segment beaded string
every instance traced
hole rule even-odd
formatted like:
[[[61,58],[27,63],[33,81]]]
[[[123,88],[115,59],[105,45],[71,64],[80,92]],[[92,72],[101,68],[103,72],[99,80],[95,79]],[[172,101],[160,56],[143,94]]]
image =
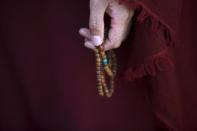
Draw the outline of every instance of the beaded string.
[[[105,96],[109,98],[110,97],[111,97],[114,91],[114,80],[116,75],[117,67],[116,57],[114,52],[113,50],[107,51],[105,52],[104,50],[101,44],[101,46],[97,46],[95,50],[96,59],[96,63],[97,81],[98,82],[97,84],[98,92],[100,96]],[[108,83],[110,84],[107,84]]]

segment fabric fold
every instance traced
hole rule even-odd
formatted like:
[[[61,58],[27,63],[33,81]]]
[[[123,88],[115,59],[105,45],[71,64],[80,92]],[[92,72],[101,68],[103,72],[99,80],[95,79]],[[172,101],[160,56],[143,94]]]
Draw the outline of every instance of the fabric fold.
[[[131,8],[135,10],[135,15],[133,19],[133,25],[127,41],[124,42],[127,52],[126,58],[125,66],[120,76],[123,80],[130,81],[134,83],[139,83],[146,80],[145,88],[146,86],[148,91],[147,94],[149,99],[153,114],[155,123],[155,129],[161,131],[181,131],[183,123],[182,112],[182,104],[179,86],[178,83],[178,78],[176,72],[177,66],[176,62],[175,49],[178,44],[177,33],[178,27],[177,20],[179,20],[180,3],[175,0],[171,1],[171,0],[160,1],[156,0],[134,0],[132,1],[120,0],[120,4],[125,4]],[[147,79],[141,79],[145,77]]]
[[[135,10],[134,23],[134,27],[133,32],[138,32],[133,34],[131,43],[135,45],[137,43],[143,43],[140,48],[140,49],[135,49],[133,50],[138,50],[138,55],[139,53],[142,46],[143,50],[148,50],[149,53],[145,53],[143,52],[141,53],[145,55],[139,59],[141,59],[137,64],[134,60],[130,59],[133,58],[131,55],[136,56],[137,54],[131,52],[130,56],[129,61],[133,63],[127,65],[129,66],[126,70],[126,71],[120,74],[120,77],[126,80],[132,81],[147,76],[156,76],[157,72],[163,71],[169,68],[173,67],[174,62],[173,61],[172,49],[176,42],[176,34],[172,24],[172,26],[166,23],[164,19],[163,19],[157,14],[163,14],[161,13],[153,12],[154,8],[150,8],[150,6],[143,4],[147,2],[142,2],[137,0],[129,1],[124,0],[120,0],[120,4],[126,4],[130,8]],[[141,38],[138,36],[147,37],[159,37],[155,39],[146,39],[149,41],[137,40]],[[144,46],[145,42],[149,43],[151,42],[155,44],[149,45],[153,47],[154,48],[152,48]],[[142,27],[146,26],[145,29]],[[139,37],[140,38],[135,38],[135,37]],[[138,34],[140,35],[135,35]]]

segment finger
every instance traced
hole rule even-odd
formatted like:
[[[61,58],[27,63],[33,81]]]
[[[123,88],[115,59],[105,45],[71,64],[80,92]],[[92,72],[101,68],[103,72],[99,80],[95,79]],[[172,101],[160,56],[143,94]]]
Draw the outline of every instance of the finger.
[[[118,48],[121,44],[123,40],[125,32],[125,26],[120,23],[117,23],[113,25],[113,21],[112,19],[111,29],[109,31],[108,37],[104,44],[104,49],[106,50],[115,49],[113,48]]]
[[[79,30],[79,34],[89,40],[91,40],[91,37],[90,30],[86,28],[82,28]]]
[[[105,50],[109,50],[114,48],[118,48],[121,44],[124,39],[125,39],[128,32],[127,32],[129,28],[129,23],[133,15],[128,8],[123,5],[121,5],[116,2],[111,2],[108,9],[106,12],[108,13],[111,18],[111,27],[108,34],[108,38],[105,43],[104,46]]]
[[[89,25],[90,31],[92,36],[100,36],[101,40],[103,40],[104,32],[104,16],[106,8],[107,8],[108,0],[90,0],[90,12]]]
[[[84,46],[90,49],[95,50],[95,46],[91,43],[93,42],[91,42],[87,40],[86,39]]]
[[[92,43],[92,45],[97,46],[101,45],[99,44],[102,43],[102,41],[100,37],[101,36],[91,36],[90,31],[90,30],[86,28],[82,28],[79,30],[79,34],[83,36],[84,38],[85,36],[86,41],[88,41]]]
[[[128,28],[125,29],[124,38],[123,36],[123,41],[125,41],[129,34],[131,29],[132,24],[133,24],[131,20],[126,27]]]

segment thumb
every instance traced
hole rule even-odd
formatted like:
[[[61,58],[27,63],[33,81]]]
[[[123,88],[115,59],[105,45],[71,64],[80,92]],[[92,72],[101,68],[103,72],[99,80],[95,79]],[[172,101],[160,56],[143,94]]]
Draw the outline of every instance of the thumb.
[[[101,45],[103,41],[104,35],[104,16],[106,9],[108,5],[108,0],[90,0],[90,12],[89,25],[91,37],[91,40],[95,46]]]

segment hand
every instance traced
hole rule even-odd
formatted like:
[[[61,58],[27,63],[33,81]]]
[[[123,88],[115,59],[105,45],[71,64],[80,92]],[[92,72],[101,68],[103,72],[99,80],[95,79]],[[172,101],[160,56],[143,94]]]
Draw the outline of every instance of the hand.
[[[82,35],[85,39],[85,46],[91,49],[92,49],[96,48],[94,47],[100,45],[105,41],[103,45],[105,50],[109,50],[114,48],[118,48],[126,37],[128,33],[128,31],[130,27],[131,20],[134,14],[134,11],[130,9],[126,6],[118,3],[118,0],[90,0],[90,12],[89,25],[89,29],[87,28],[81,28],[79,31],[80,35]],[[111,18],[111,25],[110,29],[108,33],[108,38],[104,41],[104,14],[107,13]]]

